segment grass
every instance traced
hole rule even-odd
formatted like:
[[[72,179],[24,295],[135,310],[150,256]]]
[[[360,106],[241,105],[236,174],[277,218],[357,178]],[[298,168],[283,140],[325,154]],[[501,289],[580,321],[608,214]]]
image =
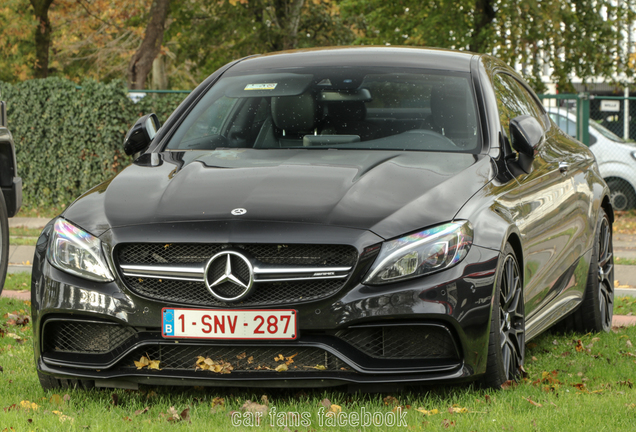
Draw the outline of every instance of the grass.
[[[30,290],[31,280],[31,274],[26,272],[20,272],[18,273],[8,273],[6,277],[4,286],[3,290]]]
[[[10,228],[10,245],[24,245],[35,246],[37,239],[42,231],[41,229],[37,229],[22,227],[17,227],[13,228]]]
[[[63,204],[59,207],[45,207],[35,208],[21,207],[16,217],[41,218],[46,218],[51,219],[57,216],[67,207]]]
[[[630,258],[625,258],[615,257],[614,264],[619,265],[636,265],[636,259]]]
[[[1,426],[10,430],[80,431],[85,430],[114,431],[162,431],[168,428],[186,430],[257,431],[337,431],[424,430],[485,431],[504,430],[527,431],[631,431],[636,423],[636,391],[633,387],[636,352],[630,340],[636,340],[636,328],[618,329],[608,334],[566,335],[545,334],[527,345],[526,378],[508,390],[486,391],[470,386],[441,386],[418,388],[401,393],[351,394],[338,390],[285,389],[279,390],[240,389],[166,388],[142,387],[139,391],[107,390],[44,392],[39,385],[33,362],[31,325],[21,326],[8,321],[13,318],[5,314],[12,312],[19,316],[28,313],[29,303],[3,298],[0,302],[0,322],[5,333],[0,340],[0,410]],[[323,402],[333,410],[348,413],[361,411],[389,413],[396,404],[407,408],[406,427],[344,426],[328,427],[319,412]],[[284,428],[284,422],[294,422],[294,416],[280,416],[281,425],[270,427],[271,417],[265,417],[261,426],[233,427],[229,413],[240,408],[249,400],[262,404],[264,394],[268,401],[269,411],[308,413],[311,426]],[[174,418],[189,407],[189,420],[168,422],[169,418]],[[417,411],[417,407],[429,411],[430,415]]]
[[[614,314],[619,315],[636,315],[636,298],[631,296],[624,296],[620,297],[615,297],[614,302]]]

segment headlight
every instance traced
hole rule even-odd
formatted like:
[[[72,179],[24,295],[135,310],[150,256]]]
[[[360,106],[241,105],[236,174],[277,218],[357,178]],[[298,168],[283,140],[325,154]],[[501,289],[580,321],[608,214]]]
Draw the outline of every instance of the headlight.
[[[55,223],[53,233],[48,247],[47,256],[52,265],[64,271],[92,280],[102,282],[106,282],[114,280],[102,253],[101,242],[99,239],[62,219],[58,219]]]
[[[472,244],[473,236],[473,229],[468,221],[458,221],[441,225],[410,235],[383,243],[381,250],[372,268],[363,283],[370,285],[385,284],[412,278],[448,268],[460,262],[467,254]]]

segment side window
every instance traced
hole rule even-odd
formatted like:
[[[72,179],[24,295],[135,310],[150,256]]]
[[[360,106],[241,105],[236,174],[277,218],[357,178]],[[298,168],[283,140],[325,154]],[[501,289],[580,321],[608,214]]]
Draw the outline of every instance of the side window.
[[[576,137],[576,123],[563,116],[558,114],[550,113],[549,115],[559,128],[565,132],[572,137]]]
[[[182,142],[183,143],[214,135],[219,135],[224,121],[227,117],[229,112],[237,101],[237,100],[224,96],[217,100],[202,113],[200,115],[192,126],[188,130]]]
[[[508,132],[508,127],[511,119],[521,115],[529,115],[535,117],[540,124],[544,125],[542,118],[542,110],[528,91],[515,79],[509,75],[501,73],[495,75],[494,80],[494,86],[496,91],[499,114],[502,127]]]

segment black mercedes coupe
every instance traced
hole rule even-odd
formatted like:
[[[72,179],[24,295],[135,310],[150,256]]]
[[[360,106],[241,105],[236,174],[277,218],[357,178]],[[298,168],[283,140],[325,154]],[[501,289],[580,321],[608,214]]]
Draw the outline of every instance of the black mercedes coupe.
[[[140,384],[260,387],[366,386],[479,380],[484,386],[497,387],[520,374],[526,342],[556,324],[579,331],[609,331],[613,312],[612,207],[593,155],[585,146],[563,133],[550,119],[536,95],[512,69],[489,55],[419,48],[355,47],[292,51],[244,58],[219,69],[193,91],[162,126],[154,113],[142,117],[128,133],[123,148],[135,161],[118,175],[85,193],[44,229],[37,243],[32,277],[32,307],[36,366],[44,389],[67,386],[136,388]]]

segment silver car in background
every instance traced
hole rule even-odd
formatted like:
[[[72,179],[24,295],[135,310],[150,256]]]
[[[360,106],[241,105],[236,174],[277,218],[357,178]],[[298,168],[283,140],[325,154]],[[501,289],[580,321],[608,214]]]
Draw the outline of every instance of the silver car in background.
[[[611,191],[610,198],[614,210],[627,210],[636,207],[636,144],[626,141],[592,119],[589,121],[589,135],[590,139],[589,146],[596,158],[601,174],[607,183]],[[562,108],[551,107],[547,109],[549,116],[562,130],[572,137],[576,137],[576,112]]]

